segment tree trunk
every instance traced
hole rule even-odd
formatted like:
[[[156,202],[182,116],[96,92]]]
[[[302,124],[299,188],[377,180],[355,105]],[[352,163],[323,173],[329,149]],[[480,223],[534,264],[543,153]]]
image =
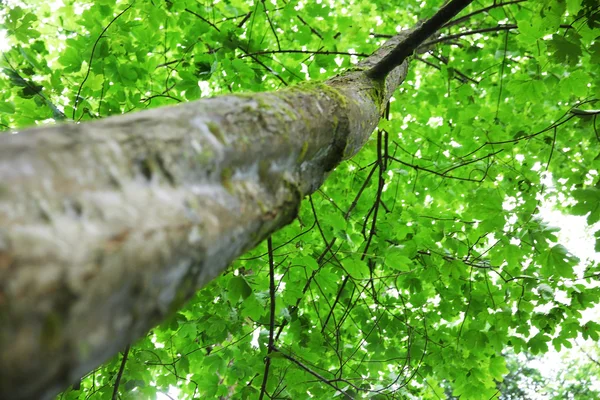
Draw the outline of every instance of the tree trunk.
[[[0,137],[0,399],[49,398],[135,340],[185,302],[199,288],[222,272],[230,262],[294,219],[303,196],[314,192],[338,163],[354,155],[368,139],[378,122],[383,108],[408,71],[406,59],[383,79],[365,73],[407,38],[405,33],[393,38],[353,70],[322,83],[309,83],[277,92],[219,97],[81,124],[51,126]]]

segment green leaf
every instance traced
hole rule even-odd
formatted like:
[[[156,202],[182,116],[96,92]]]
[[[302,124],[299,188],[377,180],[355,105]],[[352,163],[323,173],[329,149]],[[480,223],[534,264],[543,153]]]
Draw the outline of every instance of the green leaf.
[[[581,189],[577,190],[572,193],[573,198],[577,200],[577,204],[570,209],[574,215],[587,215],[587,221],[589,225],[592,225],[600,220],[600,189],[596,188],[589,188],[585,189]]]
[[[4,102],[0,102],[0,113],[12,114],[15,112],[15,108],[14,103],[7,101],[2,101]]]
[[[537,80],[533,80],[519,81],[513,80],[508,88],[516,95],[526,101],[537,102],[543,99],[546,93],[545,85],[541,81]]]
[[[354,255],[346,259],[345,259],[343,263],[344,267],[353,278],[358,279],[364,279],[370,277],[370,272],[366,262],[358,255]]]
[[[252,288],[250,286],[242,276],[233,276],[229,281],[227,286],[228,290],[228,298],[231,303],[237,303],[241,297],[243,301],[250,296],[252,292]]]
[[[182,324],[180,328],[179,329],[179,334],[183,336],[184,337],[188,337],[192,339],[194,339],[196,336],[197,329],[195,324],[191,322],[187,322],[183,324]]]
[[[533,337],[528,341],[528,345],[530,350],[532,354],[536,354],[543,353],[548,351],[548,347],[547,343],[552,339],[550,337],[541,333],[539,333]]]
[[[316,260],[312,257],[308,256],[304,256],[299,258],[298,258],[294,261],[299,265],[301,265],[305,267],[310,271],[314,271],[318,269],[319,267]]]
[[[574,267],[579,260],[575,257],[569,254],[568,250],[562,245],[558,244],[553,246],[550,250],[545,252],[545,254],[541,254],[538,258],[542,264],[541,274],[546,277],[554,276],[566,278],[575,278]]]
[[[245,299],[242,304],[241,315],[243,316],[252,318],[254,320],[258,320],[266,311],[262,304],[257,300],[255,295],[253,294]]]
[[[578,63],[579,59],[582,55],[582,50],[578,34],[572,34],[566,37],[558,34],[554,34],[549,42],[549,47],[556,61],[574,66]]]
[[[404,251],[403,247],[398,246],[394,246],[388,248],[385,254],[385,262],[386,266],[399,271],[409,271],[413,265],[412,260],[408,257]]]
[[[578,97],[586,97],[588,90],[588,85],[590,82],[590,77],[584,72],[580,70],[577,70],[561,81],[560,85],[560,89],[561,95],[567,98],[572,95]]]
[[[599,338],[600,328],[600,324],[597,323],[592,321],[587,322],[582,328],[582,333],[583,337],[585,340],[590,339],[594,341],[598,341],[600,337]]]
[[[135,82],[139,76],[133,67],[126,64],[121,64],[118,68],[119,73],[122,79],[123,83],[128,84],[136,83]]]
[[[73,72],[78,71],[81,67],[83,60],[80,53],[76,49],[68,46],[64,53],[60,56],[58,60],[65,68],[65,72]]]

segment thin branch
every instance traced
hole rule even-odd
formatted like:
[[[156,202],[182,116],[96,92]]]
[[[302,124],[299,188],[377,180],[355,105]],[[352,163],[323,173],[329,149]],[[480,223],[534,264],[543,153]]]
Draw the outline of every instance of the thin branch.
[[[461,32],[455,34],[447,35],[424,43],[419,47],[425,47],[430,46],[437,43],[450,41],[459,38],[466,36],[484,33],[493,32],[510,31],[518,28],[517,24],[507,24],[503,25],[499,25],[492,27],[483,28]],[[560,28],[568,29],[571,28],[571,25],[565,24],[561,24]]]
[[[481,179],[476,179],[459,177],[451,175],[446,175],[443,173],[426,168],[422,167],[418,165],[408,163],[392,156],[390,156],[389,159],[411,168],[417,171],[424,171],[444,178],[460,180],[463,181],[481,183],[485,179],[487,175],[487,170],[484,175]]]
[[[208,24],[219,32],[220,32],[220,29],[213,23],[199,14],[187,8],[186,8],[183,10],[195,16],[203,21]]]
[[[370,36],[376,38],[386,38],[388,39],[393,37],[396,35],[387,34],[371,33]]]
[[[75,115],[79,101],[82,89],[90,74],[95,50],[100,40],[104,35],[111,25],[134,5],[132,3],[128,6],[120,13],[111,20],[103,30],[94,43],[90,57],[88,62],[88,66],[85,77],[79,86],[75,99],[73,107],[72,119],[75,120]]]
[[[453,69],[456,75],[463,78],[464,79],[472,82],[476,84],[479,84],[480,82],[468,76],[455,67],[453,67]],[[432,56],[437,59],[441,62],[446,65],[449,65],[449,60],[446,56],[440,55],[434,54],[436,53],[431,52]]]
[[[506,24],[504,25],[499,25],[492,27],[483,28],[467,31],[461,32],[454,34],[441,37],[427,42],[422,45],[424,47],[443,42],[463,37],[482,33],[507,31],[510,30],[517,29],[517,24]]]
[[[265,64],[256,57],[248,54],[243,48],[239,47],[237,48],[241,50],[259,65],[260,65],[278,79],[284,86],[288,86],[288,83],[280,76],[278,72],[277,72],[270,67]]]
[[[504,151],[504,149],[500,149],[500,150],[493,152],[481,157],[472,160],[466,161],[451,167],[442,172],[443,176],[454,170],[465,166],[482,160],[487,158],[492,157],[503,151]]]
[[[265,0],[261,0],[264,9],[264,13],[269,24],[271,30],[276,40],[278,50],[281,50],[280,42],[272,22],[269,16],[267,6],[266,8]]]
[[[331,251],[335,256],[335,252],[331,250],[336,241],[336,236],[328,243],[326,241],[326,247],[317,259],[317,263],[319,266],[319,268],[314,270],[311,275],[307,280],[303,288],[302,292],[303,296],[298,298],[294,306],[292,306],[291,310],[297,310],[303,298],[310,286],[313,280],[320,270],[323,265],[325,264],[324,259],[326,254]],[[280,325],[276,337],[275,335],[275,340],[279,340],[278,339],[289,320],[285,319]]]
[[[288,84],[278,73],[268,66],[266,65],[256,57],[248,54],[248,52],[243,47],[239,46],[237,48],[245,54],[252,58],[256,63],[260,65],[277,78],[284,86],[288,86]],[[195,16],[203,21],[208,24],[219,32],[221,31],[217,26],[205,18],[195,12],[190,10],[186,8],[185,11]]]
[[[506,64],[506,53],[508,49],[508,32],[507,30],[504,36],[504,51],[502,54],[502,64],[500,64],[500,86],[498,89],[498,100],[496,103],[496,113],[495,120],[498,121],[498,114],[500,111],[500,101],[502,98],[502,90],[504,87],[504,68]]]
[[[250,17],[252,15],[252,11],[249,11],[244,17],[238,24],[238,28],[241,28]]]
[[[170,61],[163,63],[157,65],[155,69],[161,68],[164,67],[184,61],[183,57],[182,59],[179,59]]]
[[[570,110],[571,114],[582,117],[589,116],[595,116],[600,115],[600,110],[585,110],[577,108],[574,108]]]
[[[384,130],[378,129],[377,142],[377,167],[379,172],[378,181],[378,185],[375,200],[372,207],[373,213],[371,227],[361,259],[362,261],[366,258],[371,242],[377,231],[376,225],[378,217],[379,207],[382,203],[381,199],[385,182],[385,169],[387,169],[388,143],[388,132]],[[369,281],[371,285],[373,299],[377,303],[377,293],[374,285],[373,276],[374,265],[373,264],[373,259],[369,259],[368,262],[370,277]],[[389,120],[389,102],[386,108],[386,119]],[[364,219],[366,224],[368,217]]]
[[[453,69],[455,73],[454,79],[455,79],[462,83],[466,83],[470,81],[471,82],[477,85],[479,84],[479,81],[468,76],[455,68]],[[441,71],[441,67],[432,62],[420,57],[415,57],[415,59],[428,65],[436,69]],[[447,64],[447,62],[445,62],[440,58],[432,53],[430,53],[442,63]]]
[[[42,93],[43,89],[42,85],[38,91],[35,84],[24,78],[23,78],[13,66],[5,53],[3,56],[10,70],[11,74],[14,74],[14,77],[11,77],[11,82],[14,78],[18,79],[19,83],[12,83],[18,86],[25,85],[32,92],[37,96],[40,97],[51,110],[53,115],[53,118],[57,120],[63,120],[67,117],[61,110]]]
[[[600,361],[597,360],[593,357],[578,344],[578,346],[580,349],[589,360],[597,366],[600,367]]]
[[[438,70],[441,70],[441,67],[434,63],[428,60],[424,59],[421,57],[415,57],[415,59]]]
[[[555,122],[549,126],[539,131],[529,135],[520,136],[515,138],[501,141],[488,142],[484,143],[474,150],[462,156],[461,158],[467,157],[477,152],[486,146],[500,145],[507,144],[516,143],[522,140],[529,140],[544,133],[564,124],[575,117],[575,115],[570,115],[570,110],[564,114]],[[592,100],[588,102],[592,102],[596,100]],[[577,105],[583,104],[582,102]]]
[[[383,79],[395,68],[399,66],[428,38],[473,1],[474,0],[451,0],[432,17],[410,32],[407,37],[403,40],[389,53],[371,69],[366,73],[373,79]]]
[[[268,379],[271,359],[270,360],[270,355],[273,350],[274,346],[275,313],[276,311],[275,296],[276,292],[275,288],[274,263],[273,250],[272,237],[267,238],[269,261],[269,283],[270,305],[269,337],[267,351],[267,355],[265,359],[265,366],[259,399],[262,400],[266,392],[266,387]]]
[[[321,332],[322,334],[325,330],[329,321],[333,314],[334,310],[340,299],[343,291],[349,279],[350,275],[347,273],[337,293],[335,300],[331,306],[327,316],[322,326]],[[309,196],[309,200],[311,205],[312,212],[317,220],[317,214],[314,206],[314,202],[312,200],[312,196]],[[317,226],[320,232],[323,241],[327,244],[327,240],[322,229],[321,229],[320,225],[317,221]],[[332,258],[335,258],[337,262],[336,254],[332,252]],[[336,238],[335,236],[332,240],[332,245]],[[329,249],[331,252],[331,246],[327,246]]]
[[[114,384],[114,387],[112,396],[112,400],[117,400],[118,398],[118,391],[120,383],[128,357],[128,356],[130,349],[130,345],[127,345],[123,354],[120,367]]]
[[[309,368],[299,361],[292,357],[282,352],[277,348],[273,348],[273,350],[278,352],[286,359],[290,361],[308,373],[314,376],[322,382],[334,389],[335,391],[344,394],[345,398],[353,400],[354,398],[350,394],[332,384],[331,381],[314,371]]]
[[[545,170],[548,171],[552,158],[554,151],[556,143],[557,133],[557,127],[555,127],[554,130],[554,134],[553,136],[551,148],[547,163]]]
[[[323,38],[321,34],[304,20],[298,14],[297,17],[304,25],[309,27],[312,33],[319,37],[322,41],[323,39]]]
[[[378,164],[375,164],[369,173],[363,184],[357,193],[355,197],[347,211],[344,216],[345,219],[348,219],[350,215],[353,210],[357,205],[359,200],[362,195],[363,192],[368,185],[374,173],[378,166]]]
[[[370,54],[362,53],[352,53],[340,51],[324,51],[318,50],[314,51],[308,50],[301,50],[293,49],[283,50],[271,50],[259,51],[252,53],[248,53],[239,57],[242,58],[270,54],[292,53],[301,54],[308,54],[315,55],[313,54],[332,55],[345,55],[363,57],[368,57]]]
[[[475,11],[464,16],[451,21],[444,25],[443,28],[448,28],[459,24],[467,20],[476,15],[490,11],[492,9],[505,6],[512,5],[520,3],[527,1],[528,0],[516,0],[512,1],[509,1],[501,3],[496,3],[495,1],[493,5]]]

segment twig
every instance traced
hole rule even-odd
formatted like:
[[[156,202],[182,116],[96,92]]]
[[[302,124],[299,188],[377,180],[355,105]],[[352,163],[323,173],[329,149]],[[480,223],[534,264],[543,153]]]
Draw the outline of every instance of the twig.
[[[3,56],[9,68],[11,74],[15,74],[11,78],[14,84],[18,86],[25,85],[32,92],[37,96],[41,98],[51,110],[53,115],[53,118],[57,120],[63,120],[67,117],[61,110],[42,93],[43,89],[42,85],[38,91],[35,84],[33,84],[29,81],[21,76],[18,72],[13,66],[5,53]],[[20,82],[16,84],[13,80],[15,78]]]
[[[118,391],[119,387],[127,360],[130,349],[130,345],[127,345],[123,354],[120,367],[115,381],[114,386],[112,397],[112,400],[117,400],[118,398]]]
[[[283,50],[271,50],[259,51],[252,53],[248,53],[239,58],[242,58],[260,55],[271,54],[285,53],[308,54],[335,55],[346,55],[362,57],[368,57],[370,54],[362,53],[352,53],[340,51],[324,51],[318,50],[314,51],[308,50],[301,50],[293,49]]]
[[[378,166],[376,162],[373,167],[369,173],[363,184],[357,193],[355,197],[347,211],[344,216],[346,220],[347,219],[348,219],[351,213],[356,206],[363,192],[368,185],[374,173]]]
[[[466,36],[490,32],[496,32],[512,30],[517,28],[517,24],[508,24],[504,25],[499,25],[492,27],[483,28],[467,31],[445,36],[423,43],[423,47],[432,45],[438,43],[447,41],[459,38]]]
[[[271,360],[270,355],[274,348],[274,340],[275,318],[276,306],[275,302],[276,292],[275,288],[274,263],[273,250],[272,237],[267,238],[269,261],[269,283],[270,305],[269,335],[267,351],[267,355],[265,359],[265,366],[259,399],[262,400],[266,392],[266,387],[268,379]]]
[[[274,347],[273,350],[278,352],[286,359],[290,361],[305,371],[314,376],[321,381],[332,388],[337,392],[341,393],[348,399],[355,399],[350,394],[332,384],[330,380],[327,379],[318,373],[312,370],[299,361],[292,357],[282,352],[277,348]]]
[[[261,0],[264,9],[264,13],[269,24],[271,30],[276,40],[278,50],[281,50],[280,42],[272,22],[269,16],[267,7],[265,3],[265,0]]]
[[[455,68],[453,68],[454,71],[458,77],[456,79],[462,78],[463,79],[467,81],[470,81],[478,85],[480,82],[468,76],[459,70]],[[430,52],[430,54],[444,64],[448,66],[449,62],[447,58],[436,54],[434,52]]]
[[[275,71],[271,68],[266,65],[256,57],[249,55],[247,51],[241,46],[237,46],[237,48],[250,57],[258,64],[260,65],[277,78],[280,82],[286,86],[288,86],[288,83]],[[186,8],[185,11],[197,17],[203,21],[208,24],[219,32],[221,31],[217,26],[205,18],[198,14]]]
[[[497,32],[513,30],[519,27],[515,24],[506,24],[504,25],[499,25],[492,27],[483,28],[461,32],[455,34],[447,35],[424,43],[419,47],[426,47],[437,43],[449,41],[466,36],[483,33],[492,32]],[[566,29],[571,28],[571,25],[565,24],[561,24],[560,27]]]
[[[183,10],[195,16],[203,21],[208,24],[219,32],[220,32],[220,29],[213,23],[199,14],[187,8],[186,8]]]
[[[80,96],[82,89],[90,74],[95,50],[100,40],[104,35],[111,25],[119,18],[133,6],[133,3],[128,6],[120,13],[111,20],[103,30],[94,43],[90,57],[88,62],[88,66],[85,77],[79,86],[75,99],[73,107],[72,119],[75,120],[75,115],[79,101]]]
[[[297,17],[304,25],[309,27],[312,33],[319,37],[322,41],[323,39],[323,38],[321,34],[304,20],[298,14]]]
[[[244,17],[238,24],[238,28],[241,28],[244,24],[250,17],[252,15],[252,11],[249,11]]]

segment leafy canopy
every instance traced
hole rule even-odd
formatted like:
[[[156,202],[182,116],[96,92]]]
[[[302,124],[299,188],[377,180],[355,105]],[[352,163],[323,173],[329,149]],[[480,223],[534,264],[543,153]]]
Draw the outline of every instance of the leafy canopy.
[[[598,340],[599,323],[579,324],[581,312],[599,302],[600,290],[592,284],[600,274],[599,265],[572,257],[537,211],[549,201],[566,213],[586,215],[589,225],[600,221],[598,101],[600,94],[600,14],[596,0],[499,1],[476,2],[451,23],[411,62],[409,75],[390,103],[386,118],[360,154],[336,169],[318,192],[304,202],[296,222],[273,236],[271,253],[265,244],[245,255],[176,314],[131,348],[117,390],[123,398],[153,398],[160,392],[181,398],[303,398],[331,398],[344,392],[347,397],[443,399],[445,387],[462,399],[489,399],[498,395],[497,384],[508,371],[502,353],[506,348],[538,354],[569,346],[578,335]],[[7,130],[57,120],[83,121],[149,108],[176,104],[222,93],[274,90],[306,80],[320,80],[341,72],[378,47],[386,37],[431,15],[444,3],[440,0],[345,1],[140,0],[136,1],[48,2],[30,0],[4,2],[2,29],[7,45],[0,61],[0,125]],[[81,387],[63,393],[61,399],[111,398],[122,357],[117,357],[83,379]],[[274,291],[270,290],[269,252],[272,257]],[[271,325],[269,303],[275,299],[275,319]],[[271,364],[266,380],[264,364],[268,353]],[[275,347],[267,348],[270,329]]]

